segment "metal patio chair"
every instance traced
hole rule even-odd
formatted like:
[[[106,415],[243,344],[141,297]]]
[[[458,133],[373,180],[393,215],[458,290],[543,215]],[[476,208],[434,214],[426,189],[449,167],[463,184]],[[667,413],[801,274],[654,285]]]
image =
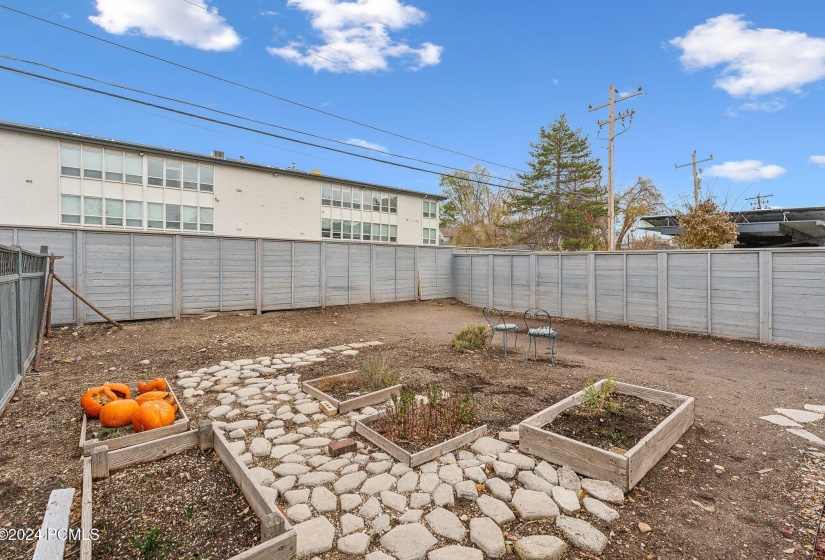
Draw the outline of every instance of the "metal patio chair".
[[[483,314],[491,329],[492,333],[488,344],[488,348],[492,346],[493,339],[496,333],[502,333],[504,341],[504,352],[505,358],[507,357],[508,337],[509,333],[515,332],[514,349],[517,349],[518,327],[515,323],[506,323],[502,312],[496,308],[492,307],[484,307]],[[492,321],[496,321],[495,325]]]
[[[551,326],[552,319],[548,312],[539,308],[531,308],[524,312],[523,316],[528,336],[528,346],[527,353],[525,357],[525,363],[528,361],[531,348],[531,345],[534,350],[534,358],[537,359],[537,352],[539,339],[547,339],[548,341],[551,360],[551,364],[555,366],[555,358],[554,345],[556,337],[556,333]],[[533,324],[531,327],[531,320]]]

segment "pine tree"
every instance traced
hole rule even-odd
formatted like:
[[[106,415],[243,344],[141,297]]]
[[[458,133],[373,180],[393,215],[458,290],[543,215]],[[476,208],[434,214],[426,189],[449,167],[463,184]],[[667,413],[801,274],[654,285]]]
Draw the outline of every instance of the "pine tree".
[[[549,128],[541,127],[538,142],[531,144],[531,161],[527,162],[531,172],[518,175],[527,192],[514,194],[509,207],[514,216],[514,227],[518,241],[540,250],[589,250],[601,248],[601,232],[607,212],[605,190],[601,185],[602,168],[598,158],[593,157],[588,137],[581,132],[581,127],[573,130],[564,113]]]

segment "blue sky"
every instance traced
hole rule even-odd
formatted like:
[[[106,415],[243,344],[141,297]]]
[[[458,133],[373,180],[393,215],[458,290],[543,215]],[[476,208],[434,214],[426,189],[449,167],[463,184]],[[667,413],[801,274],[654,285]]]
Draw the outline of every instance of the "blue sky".
[[[505,5],[501,1],[360,0],[109,0],[74,2],[2,0],[12,7],[323,110],[521,170],[538,129],[565,113],[593,139],[595,153],[606,161],[606,142],[597,139],[597,120],[607,112],[588,113],[588,105],[605,103],[611,81],[624,93],[643,86],[645,94],[616,106],[637,111],[631,130],[616,140],[617,184],[631,183],[638,175],[651,176],[671,202],[692,192],[690,168],[675,170],[696,149],[701,159],[712,153],[715,161],[703,165],[706,184],[742,209],[745,197],[772,192],[772,206],[825,205],[825,2],[795,1],[793,10],[774,2],[642,2],[607,5],[594,1],[556,3],[533,1]],[[231,157],[301,169],[437,193],[437,176],[395,168],[180,117],[197,127],[129,108],[116,102],[0,72],[0,87],[4,93],[0,119],[203,153],[219,148]],[[0,9],[0,53],[26,59],[337,139],[385,147],[394,152],[463,169],[478,161],[344,122],[201,76]],[[191,4],[218,9],[218,17]],[[38,72],[16,62],[6,64]],[[498,174],[513,171],[490,166]]]

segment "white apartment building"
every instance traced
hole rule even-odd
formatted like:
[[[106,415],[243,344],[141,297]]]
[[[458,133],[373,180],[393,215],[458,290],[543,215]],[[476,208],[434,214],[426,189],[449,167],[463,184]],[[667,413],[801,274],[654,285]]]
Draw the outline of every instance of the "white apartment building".
[[[0,225],[99,230],[140,231],[305,240],[355,241],[413,245],[439,245],[439,202],[445,200],[442,196],[270,166],[250,163],[240,159],[226,159],[221,152],[203,155],[0,121]]]

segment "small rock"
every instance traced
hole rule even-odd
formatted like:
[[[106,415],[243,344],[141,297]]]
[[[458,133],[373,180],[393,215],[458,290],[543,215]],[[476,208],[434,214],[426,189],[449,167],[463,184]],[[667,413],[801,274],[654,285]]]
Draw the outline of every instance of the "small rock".
[[[504,555],[506,551],[504,539],[502,532],[496,524],[496,522],[488,517],[470,519],[470,540],[483,551],[485,555],[491,558],[498,558]]]
[[[425,526],[419,523],[411,523],[397,526],[384,535],[380,541],[381,546],[386,549],[399,560],[419,560],[423,559],[428,550],[438,542],[432,534],[427,530]]]
[[[581,482],[577,474],[568,466],[562,466],[557,472],[559,480],[559,485],[569,490],[578,492],[581,488]]]
[[[581,482],[581,488],[590,495],[599,500],[613,504],[619,505],[623,504],[625,499],[624,492],[618,487],[607,481],[590,479],[586,479]]]
[[[427,560],[483,560],[483,554],[481,550],[457,545],[449,545],[428,553]]]
[[[363,529],[365,524],[363,518],[357,516],[349,513],[346,513],[340,517],[341,531],[342,536],[344,536],[359,530]]]
[[[526,520],[541,519],[551,519],[559,516],[559,508],[551,498],[546,493],[542,492],[521,489],[517,489],[512,499],[512,504],[521,518]]]
[[[386,530],[390,526],[391,522],[390,518],[388,514],[382,514],[377,517],[372,521],[371,526],[375,533],[380,533]]]
[[[325,487],[321,486],[317,486],[312,490],[311,505],[316,511],[320,513],[334,511],[337,509],[337,496]]]
[[[296,523],[300,523],[306,521],[311,518],[312,514],[311,510],[307,504],[298,504],[287,509],[286,512],[287,517],[292,521]]]
[[[365,533],[355,533],[342,537],[338,540],[337,547],[339,551],[345,554],[361,556],[365,554],[370,542],[370,536]]]
[[[304,558],[312,555],[326,552],[332,549],[333,543],[335,536],[335,527],[323,515],[294,526],[297,538],[297,558]]]
[[[565,554],[568,548],[567,544],[562,540],[555,536],[549,535],[536,535],[524,537],[515,542],[514,547],[515,551],[521,560],[560,560]]]
[[[464,499],[471,500],[475,501],[478,497],[478,490],[475,483],[469,480],[458,483],[454,486],[458,499]]]
[[[644,533],[648,533],[652,531],[652,527],[648,524],[643,522],[639,522],[638,525],[640,532]]]
[[[425,518],[432,531],[440,535],[458,542],[465,540],[467,531],[460,519],[453,513],[443,508],[439,507],[432,510]]]
[[[589,513],[602,520],[608,522],[612,522],[619,518],[619,514],[615,509],[611,508],[595,498],[588,497],[583,498],[583,504],[585,508]]]
[[[561,515],[556,520],[556,526],[574,546],[593,554],[600,555],[608,543],[607,537],[597,529],[587,522],[581,519]]]
[[[487,480],[486,487],[492,496],[504,501],[510,501],[512,498],[512,491],[510,485],[506,482],[498,478],[492,478]]]
[[[472,450],[479,454],[484,455],[495,456],[506,451],[510,448],[510,444],[490,437],[485,436],[476,440],[471,447]]]

